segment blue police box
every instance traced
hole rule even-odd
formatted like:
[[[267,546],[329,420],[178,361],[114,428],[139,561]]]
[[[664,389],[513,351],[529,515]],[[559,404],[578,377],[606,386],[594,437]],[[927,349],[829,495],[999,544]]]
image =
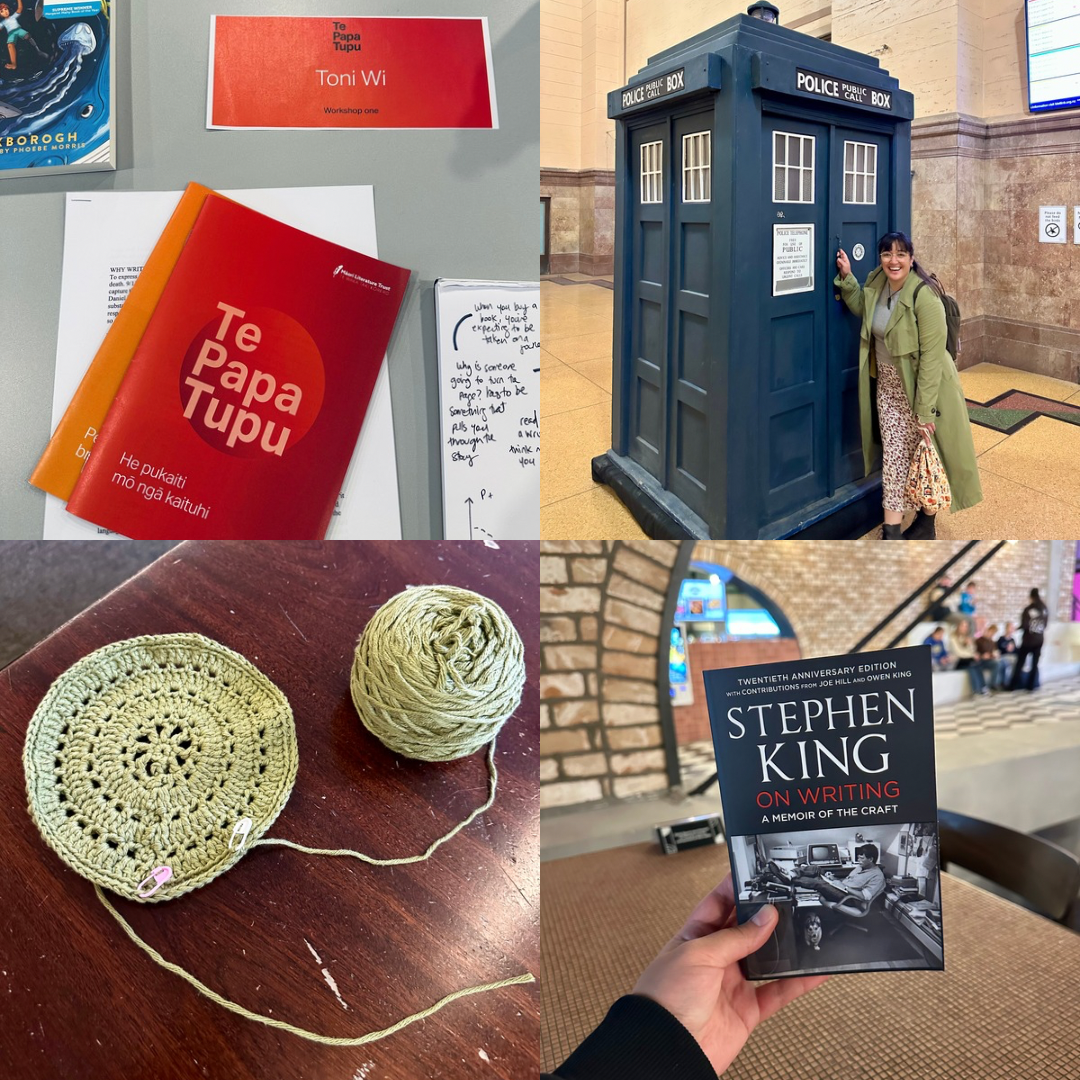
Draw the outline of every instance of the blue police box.
[[[856,536],[881,520],[879,473],[864,477],[858,405],[859,321],[846,310],[833,284],[837,248],[843,246],[861,283],[877,264],[876,241],[890,230],[910,231],[910,128],[914,99],[870,57],[762,20],[777,9],[761,2],[754,18],[742,14],[653,57],[629,85],[608,94],[608,116],[617,120],[612,450],[593,460],[593,478],[611,485],[649,535],[662,537],[762,538]]]

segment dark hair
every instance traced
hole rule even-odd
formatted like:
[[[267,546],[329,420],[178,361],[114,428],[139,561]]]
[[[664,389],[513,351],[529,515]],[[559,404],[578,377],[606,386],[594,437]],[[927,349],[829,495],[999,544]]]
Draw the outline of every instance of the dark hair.
[[[897,231],[887,233],[879,239],[877,250],[879,258],[895,246],[912,257],[912,270],[942,298],[945,294],[945,290],[935,275],[928,272],[915,260],[915,253],[911,238],[905,233]]]
[[[1030,597],[1033,601],[1037,601],[1041,602],[1038,588],[1033,588],[1030,592]]]
[[[856,858],[868,857],[871,861],[876,863],[877,859],[877,848],[872,844],[866,844],[860,846],[855,849],[855,854]]]

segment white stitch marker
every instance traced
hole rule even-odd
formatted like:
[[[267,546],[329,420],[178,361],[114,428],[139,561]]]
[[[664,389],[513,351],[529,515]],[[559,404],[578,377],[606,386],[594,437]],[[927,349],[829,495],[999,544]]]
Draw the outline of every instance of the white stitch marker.
[[[248,834],[253,824],[252,819],[245,817],[238,822],[234,828],[229,844],[229,848],[233,849],[236,838],[239,834],[240,840],[237,850],[243,850]]]

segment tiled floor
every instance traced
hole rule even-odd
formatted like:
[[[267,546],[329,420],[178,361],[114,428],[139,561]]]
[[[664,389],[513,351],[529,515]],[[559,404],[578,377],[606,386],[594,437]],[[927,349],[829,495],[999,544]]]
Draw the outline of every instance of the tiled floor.
[[[592,482],[590,461],[610,448],[612,279],[580,274],[567,274],[541,280],[543,349],[541,358],[542,412],[546,419],[545,450],[541,476],[541,532],[547,539],[641,538],[642,530],[610,488]],[[968,401],[989,407],[976,411],[972,428],[984,494],[984,502],[961,513],[940,515],[936,532],[941,539],[1040,538],[1078,534],[1080,524],[1080,424],[1072,410],[1080,407],[1080,385],[984,362],[960,373]],[[1053,415],[1056,402],[1069,403],[1059,419]]]

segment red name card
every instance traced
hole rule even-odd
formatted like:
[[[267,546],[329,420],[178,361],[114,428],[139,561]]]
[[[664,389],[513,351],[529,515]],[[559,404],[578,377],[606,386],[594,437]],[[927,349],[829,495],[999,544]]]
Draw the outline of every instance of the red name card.
[[[207,126],[211,128],[482,128],[498,127],[487,18],[342,17],[337,19],[300,16],[217,16],[212,16]]]

